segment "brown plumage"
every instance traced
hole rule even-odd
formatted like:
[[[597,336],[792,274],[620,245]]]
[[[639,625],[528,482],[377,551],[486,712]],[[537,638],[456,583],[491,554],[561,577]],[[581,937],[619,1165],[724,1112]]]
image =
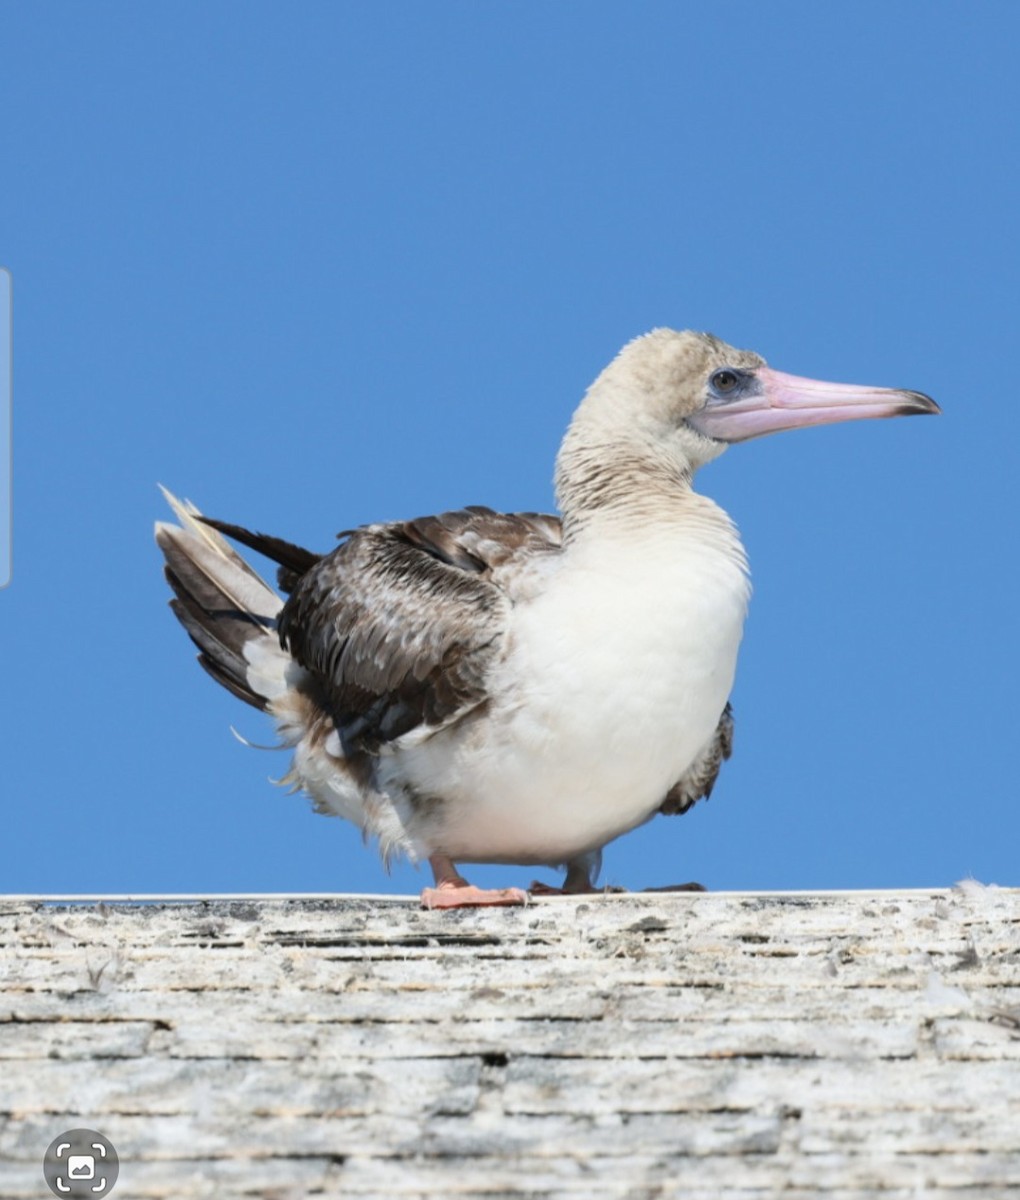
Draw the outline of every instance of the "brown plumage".
[[[313,564],[295,584],[279,618],[280,640],[295,660],[315,675],[328,699],[345,753],[375,749],[422,725],[438,726],[483,702],[486,676],[491,660],[500,653],[507,611],[513,600],[512,574],[523,558],[555,551],[559,545],[559,521],[534,513],[501,514],[480,506],[410,521],[369,526],[349,532],[339,547]],[[432,618],[422,621],[423,605]]]

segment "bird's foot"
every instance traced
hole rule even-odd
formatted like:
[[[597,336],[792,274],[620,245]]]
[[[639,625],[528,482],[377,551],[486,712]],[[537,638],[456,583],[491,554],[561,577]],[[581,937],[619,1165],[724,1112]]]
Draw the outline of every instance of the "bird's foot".
[[[529,894],[518,888],[490,889],[481,889],[466,883],[441,882],[436,887],[423,889],[421,896],[421,907],[428,909],[443,909],[500,906],[517,906],[526,905],[529,900]]]
[[[583,886],[567,885],[560,887],[549,885],[539,881],[532,881],[528,889],[528,893],[533,896],[591,895],[596,894],[608,894],[622,893],[627,890],[616,885],[596,886],[589,884]]]
[[[435,887],[423,889],[421,896],[421,906],[427,909],[450,909],[455,908],[526,905],[529,900],[528,894],[517,888],[493,889],[480,889],[470,884],[460,874],[451,858],[444,853],[435,853],[428,858],[434,875]]]
[[[528,893],[532,896],[555,896],[567,894],[563,887],[558,887],[546,884],[540,881],[533,880],[528,887]]]
[[[697,882],[692,881],[687,883],[647,888],[641,890],[646,893],[669,892],[707,892],[708,889],[703,885]]]
[[[598,887],[589,884],[585,886],[567,885],[560,887],[551,886],[540,881],[533,881],[528,888],[529,895],[540,897],[545,896],[611,894],[622,894],[627,892],[626,888],[614,885]],[[696,882],[641,889],[643,893],[694,892],[707,892],[705,886]]]

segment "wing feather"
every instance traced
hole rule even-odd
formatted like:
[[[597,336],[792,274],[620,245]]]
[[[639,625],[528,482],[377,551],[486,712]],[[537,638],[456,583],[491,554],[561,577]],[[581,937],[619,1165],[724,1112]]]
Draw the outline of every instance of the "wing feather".
[[[476,507],[400,523],[367,526],[344,534],[340,545],[301,575],[280,615],[280,641],[300,663],[320,678],[345,750],[372,750],[419,726],[440,726],[485,702],[487,672],[500,655],[516,576],[535,556],[558,552],[561,534],[558,519],[537,514],[502,514]]]
[[[683,814],[700,799],[710,796],[724,761],[729,759],[732,753],[734,724],[731,704],[727,702],[713,737],[682,778],[669,791],[659,811],[666,815]]]

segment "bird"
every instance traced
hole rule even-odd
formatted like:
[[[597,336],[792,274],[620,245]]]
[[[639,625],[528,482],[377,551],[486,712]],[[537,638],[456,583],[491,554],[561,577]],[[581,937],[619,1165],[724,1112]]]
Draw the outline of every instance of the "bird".
[[[177,520],[155,525],[174,613],[197,647],[199,664],[237,698],[269,714],[293,759],[283,781],[307,794],[318,811],[347,819],[376,841],[386,863],[398,853],[432,868],[433,884],[420,893],[423,906],[440,909],[526,903],[523,888],[475,888],[459,871],[465,863],[541,865],[565,870],[562,887],[531,887],[570,894],[594,891],[604,846],[660,814],[681,814],[709,795],[734,742],[731,693],[750,591],[748,563],[736,526],[723,508],[693,488],[694,475],[731,445],[783,430],[861,419],[939,413],[938,404],[919,391],[828,383],[787,374],[707,333],[658,328],[627,343],[591,384],[569,423],[554,465],[558,515],[474,506],[415,519],[369,524],[339,534],[336,547],[324,554],[208,516],[165,491]],[[276,563],[279,592],[262,579],[231,542]]]

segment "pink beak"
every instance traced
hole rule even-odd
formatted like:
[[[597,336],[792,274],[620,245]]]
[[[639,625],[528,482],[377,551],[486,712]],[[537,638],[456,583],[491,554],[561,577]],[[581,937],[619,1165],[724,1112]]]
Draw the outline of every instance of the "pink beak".
[[[762,367],[753,372],[757,387],[751,392],[745,390],[731,401],[723,397],[712,401],[688,420],[699,432],[719,441],[736,442],[784,430],[854,420],[940,412],[939,406],[927,395],[913,391],[831,383],[804,378]]]

